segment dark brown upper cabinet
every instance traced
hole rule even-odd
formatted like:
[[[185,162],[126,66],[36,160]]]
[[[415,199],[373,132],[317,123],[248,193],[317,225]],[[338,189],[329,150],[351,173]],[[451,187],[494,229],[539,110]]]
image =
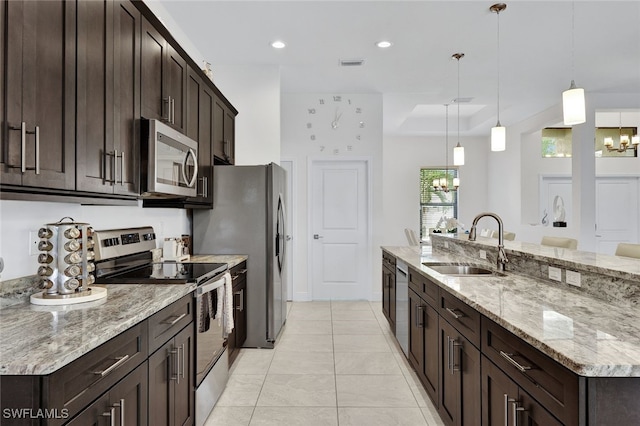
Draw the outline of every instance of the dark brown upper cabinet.
[[[149,21],[143,18],[141,47],[142,91],[141,97],[142,109],[142,117],[148,119],[159,119],[170,125],[181,132],[186,133],[186,110],[187,64],[185,59],[180,54],[161,34]]]
[[[213,154],[218,163],[223,164],[235,164],[235,117],[236,113],[223,102],[220,98],[216,98],[216,102],[214,108],[214,137]]]
[[[101,193],[137,196],[139,192],[139,127],[136,118],[140,116],[140,38],[141,14],[129,1],[98,0],[78,2],[77,113],[77,190]]]
[[[6,86],[3,94],[6,105],[2,119],[3,125],[0,150],[2,154],[0,175],[3,185],[63,189],[75,189],[75,89],[76,29],[76,2],[52,1],[4,1],[3,6],[2,26],[6,36],[3,54]]]

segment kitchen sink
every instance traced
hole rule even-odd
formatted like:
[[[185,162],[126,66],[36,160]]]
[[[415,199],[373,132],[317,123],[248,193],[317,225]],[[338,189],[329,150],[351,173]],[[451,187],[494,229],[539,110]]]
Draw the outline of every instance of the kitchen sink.
[[[458,276],[504,276],[504,274],[476,265],[453,263],[436,263],[424,262],[423,265],[443,275]]]

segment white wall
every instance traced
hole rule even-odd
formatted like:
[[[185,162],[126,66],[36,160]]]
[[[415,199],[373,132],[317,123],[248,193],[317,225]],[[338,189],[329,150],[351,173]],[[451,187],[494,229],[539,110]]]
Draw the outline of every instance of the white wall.
[[[283,94],[281,106],[282,140],[282,157],[293,161],[296,174],[293,178],[296,184],[295,192],[289,204],[296,217],[296,227],[293,231],[294,238],[292,242],[296,260],[294,266],[293,300],[310,300],[312,295],[308,275],[308,249],[311,237],[308,221],[308,159],[324,159],[353,157],[370,159],[373,183],[372,205],[373,211],[373,230],[371,251],[372,263],[371,274],[373,299],[377,300],[381,299],[380,286],[380,245],[385,244],[384,235],[384,225],[382,211],[383,198],[382,183],[382,97],[378,94],[342,94],[343,99],[351,98],[360,106],[367,111],[367,136],[358,144],[344,138],[343,133],[338,132],[332,133],[330,125],[334,112],[332,108],[329,112],[330,116],[321,118],[329,130],[317,132],[317,139],[311,140],[308,127],[308,108],[317,104],[319,98],[329,98],[333,94]],[[348,151],[348,146],[352,146],[352,150]],[[333,153],[337,148],[338,154]]]
[[[142,226],[153,226],[157,236],[157,247],[162,247],[162,241],[167,237],[179,236],[183,234],[190,234],[190,223],[188,219],[186,210],[178,209],[151,209],[138,206],[84,206],[77,204],[65,203],[0,200],[0,256],[5,260],[5,268],[1,275],[2,281],[29,275],[34,275],[37,270],[37,255],[29,255],[30,232],[37,231],[43,224],[56,222],[66,216],[72,217],[75,221],[88,223],[96,229],[107,229]]]
[[[419,195],[420,169],[426,167],[445,167],[445,138],[432,136],[416,137],[385,136],[383,151],[383,168],[384,232],[383,237],[384,245],[408,245],[404,233],[404,228],[411,228],[419,235],[420,216],[419,209],[420,200]],[[488,138],[461,138],[460,142],[465,148],[465,164],[458,169],[461,182],[459,192],[459,220],[468,230],[475,215],[486,210],[487,189],[486,170]],[[449,162],[451,161],[453,147],[450,140]],[[497,224],[487,223],[488,227],[496,228]]]
[[[279,163],[281,157],[280,134],[281,130],[280,109],[280,71],[278,66],[225,66],[213,65],[214,83],[239,112],[235,125],[235,138],[236,144],[235,159],[237,165],[245,165],[266,164],[271,162]]]

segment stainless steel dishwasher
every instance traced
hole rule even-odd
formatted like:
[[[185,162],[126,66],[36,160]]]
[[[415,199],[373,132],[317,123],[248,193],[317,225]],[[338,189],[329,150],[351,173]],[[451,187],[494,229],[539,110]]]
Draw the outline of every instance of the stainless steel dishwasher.
[[[406,263],[397,258],[396,265],[396,337],[406,357],[408,354],[408,337],[409,329],[408,324],[409,320],[408,305],[408,271]]]

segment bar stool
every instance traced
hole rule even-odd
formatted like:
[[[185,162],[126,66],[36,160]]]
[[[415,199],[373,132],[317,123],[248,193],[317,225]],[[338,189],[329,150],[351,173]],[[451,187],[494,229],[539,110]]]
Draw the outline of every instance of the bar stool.
[[[570,238],[559,237],[547,236],[543,236],[540,244],[542,245],[556,247],[571,249],[577,249],[578,244],[578,240]]]
[[[640,244],[624,243],[619,243],[616,250],[615,255],[617,256],[621,256],[640,259]]]

